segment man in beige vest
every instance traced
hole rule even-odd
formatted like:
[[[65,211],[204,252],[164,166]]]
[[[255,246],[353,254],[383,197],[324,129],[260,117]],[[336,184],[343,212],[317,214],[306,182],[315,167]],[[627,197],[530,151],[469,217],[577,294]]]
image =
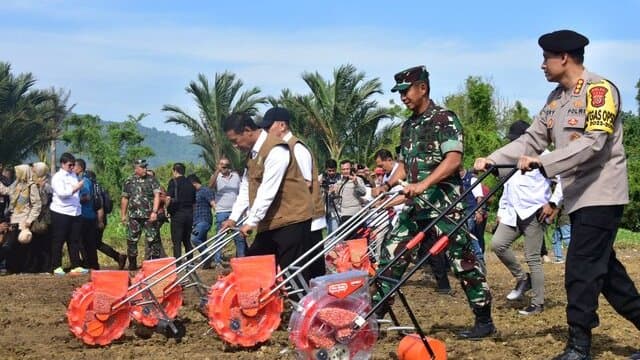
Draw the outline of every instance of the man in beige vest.
[[[248,256],[274,254],[280,267],[284,268],[302,255],[308,247],[313,206],[311,194],[300,171],[299,167],[286,142],[260,129],[247,113],[235,113],[223,120],[222,127],[227,137],[234,146],[241,151],[247,153],[247,163],[243,174],[239,193],[228,220],[223,223],[222,227],[234,227],[244,211],[247,210],[247,219],[240,229],[241,236],[246,237],[253,232],[258,232],[247,252]]]
[[[585,36],[569,30],[560,30],[540,36],[538,43],[543,51],[542,69],[547,80],[559,84],[550,94],[542,111],[523,135],[485,158],[477,158],[473,167],[480,170],[491,164],[518,163],[518,168],[527,171],[537,167],[548,178],[561,176],[564,205],[570,216],[572,228],[565,269],[565,285],[567,296],[566,314],[569,327],[569,339],[564,352],[554,359],[563,360],[590,360],[591,329],[599,325],[597,312],[599,295],[602,294],[616,311],[640,329],[640,296],[624,267],[617,258],[613,245],[622,216],[624,205],[629,202],[626,158],[623,146],[623,132],[619,92],[615,85],[607,79],[586,70],[583,64],[585,47],[589,41]],[[552,143],[556,149],[546,154],[541,154]],[[631,359],[640,359],[640,354],[634,354]]]
[[[293,153],[302,175],[308,188],[311,193],[313,204],[313,210],[311,226],[311,231],[308,246],[309,249],[321,241],[323,237],[322,232],[328,226],[325,217],[325,206],[318,179],[318,170],[316,161],[309,149],[300,139],[293,135],[289,126],[291,119],[291,115],[287,109],[279,107],[275,107],[268,110],[261,121],[257,125],[267,131],[269,135],[273,135],[286,141],[289,146],[289,151]],[[307,269],[304,277],[310,279],[325,274],[325,268],[324,259],[321,257],[315,261]]]

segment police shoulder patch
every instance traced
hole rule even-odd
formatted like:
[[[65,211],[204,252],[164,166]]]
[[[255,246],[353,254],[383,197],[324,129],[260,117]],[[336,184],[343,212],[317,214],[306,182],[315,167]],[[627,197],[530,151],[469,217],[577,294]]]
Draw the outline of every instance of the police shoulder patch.
[[[587,87],[586,112],[586,131],[603,131],[609,134],[613,133],[614,129],[614,124],[618,114],[617,106],[614,102],[612,91],[612,84],[605,80],[591,83]]]

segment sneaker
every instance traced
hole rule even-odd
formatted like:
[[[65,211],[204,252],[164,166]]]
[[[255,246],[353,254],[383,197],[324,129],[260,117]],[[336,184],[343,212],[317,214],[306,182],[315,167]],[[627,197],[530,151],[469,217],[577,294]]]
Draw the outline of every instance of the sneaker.
[[[527,291],[531,289],[531,282],[530,275],[528,272],[526,275],[526,279],[522,280],[518,280],[514,289],[506,296],[507,300],[511,300],[511,301],[520,299],[524,294]]]
[[[66,274],[62,267],[59,267],[57,268],[53,271],[54,276],[55,275],[60,276],[64,276]]]
[[[69,272],[70,275],[84,275],[90,272],[89,271],[89,270],[85,268],[81,267],[78,267],[71,269]]]
[[[543,312],[545,306],[541,305],[536,305],[532,304],[523,309],[518,311],[520,315],[525,315],[525,316],[538,314]]]
[[[546,263],[550,263],[551,261],[552,260],[548,257],[550,256],[544,255],[542,257],[543,262]]]
[[[564,264],[565,262],[565,260],[560,258],[559,260],[558,258],[554,260],[553,263],[556,264]]]
[[[640,352],[637,352],[633,354],[629,357],[629,360],[640,360]]]

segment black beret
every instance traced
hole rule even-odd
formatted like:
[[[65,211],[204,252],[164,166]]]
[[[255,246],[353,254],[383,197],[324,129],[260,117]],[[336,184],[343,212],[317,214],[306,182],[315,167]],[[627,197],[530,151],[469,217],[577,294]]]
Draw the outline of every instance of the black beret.
[[[270,128],[272,124],[276,121],[283,121],[287,123],[291,122],[291,116],[288,110],[284,108],[278,107],[273,107],[267,111],[261,121],[256,121],[256,125],[261,128],[266,129]]]
[[[542,35],[538,40],[539,46],[544,50],[558,53],[561,52],[571,52],[571,51],[583,49],[589,42],[588,38],[572,30],[560,30]]]

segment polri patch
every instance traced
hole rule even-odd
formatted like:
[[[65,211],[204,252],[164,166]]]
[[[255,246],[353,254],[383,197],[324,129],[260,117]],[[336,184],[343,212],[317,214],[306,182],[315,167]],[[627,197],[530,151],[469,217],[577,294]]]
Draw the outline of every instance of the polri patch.
[[[585,131],[603,131],[609,134],[613,134],[616,119],[618,114],[618,110],[613,98],[612,85],[606,79],[589,85],[587,93],[586,124]]]

